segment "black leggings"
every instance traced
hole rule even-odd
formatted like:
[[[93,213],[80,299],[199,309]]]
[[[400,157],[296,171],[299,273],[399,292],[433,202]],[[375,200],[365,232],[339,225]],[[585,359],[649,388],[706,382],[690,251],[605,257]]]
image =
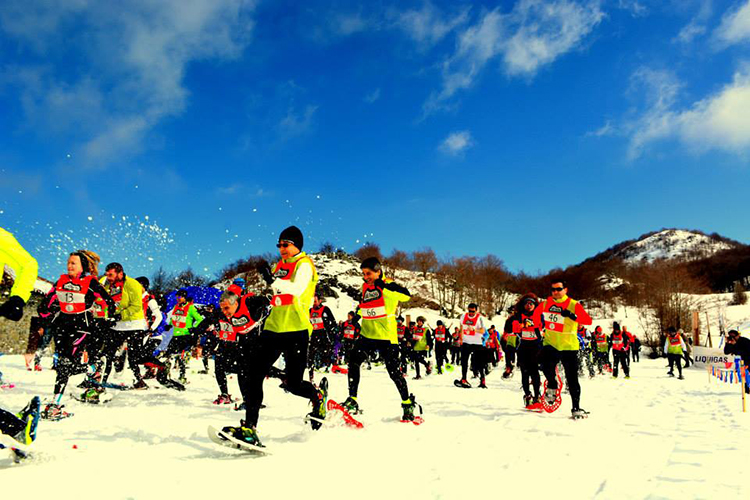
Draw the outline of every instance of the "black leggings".
[[[143,380],[137,363],[144,357],[143,348],[143,343],[145,332],[140,330],[130,331],[121,331],[111,330],[107,335],[101,355],[106,357],[106,362],[104,374],[102,381],[106,382],[111,373],[117,351],[127,341],[127,353],[128,365],[135,377],[136,381]]]
[[[512,369],[516,360],[516,347],[506,344],[503,350],[505,354],[505,359],[506,369]]]
[[[278,333],[264,330],[259,337],[257,349],[253,349],[249,355],[248,369],[238,375],[240,386],[246,406],[246,426],[253,427],[257,426],[260,407],[263,401],[263,383],[275,361],[283,354],[285,361],[285,389],[293,394],[313,401],[317,394],[317,390],[313,384],[303,380],[303,376],[307,360],[309,336],[307,329],[302,331]]]
[[[613,376],[617,377],[619,372],[618,365],[622,365],[625,376],[629,378],[629,365],[627,361],[628,352],[621,350],[613,350]]]
[[[73,375],[85,373],[89,367],[80,361],[80,357],[73,358],[65,356],[59,356],[55,371],[56,369],[56,379],[54,389],[55,396],[62,395],[64,392],[70,377]]]
[[[240,377],[239,375],[242,371],[241,365],[242,357],[242,351],[237,343],[229,342],[219,341],[223,343],[217,348],[215,358],[215,377],[220,390],[220,394],[228,394],[227,373],[233,373],[238,374],[238,380]],[[242,392],[242,384],[240,384],[240,389]]]
[[[483,345],[462,344],[461,349],[462,380],[467,380],[467,376],[469,367],[469,359],[471,355],[472,371],[481,375],[481,378],[484,378],[484,372],[486,360],[485,349]]]
[[[186,365],[184,357],[180,354],[184,351],[189,351],[198,343],[198,336],[191,334],[185,335],[173,337],[168,345],[167,352],[168,355],[180,355],[177,357],[180,373],[180,377],[184,378],[186,374]]]
[[[548,383],[548,388],[557,389],[557,383],[555,369],[558,363],[562,362],[565,374],[567,386],[572,400],[572,409],[579,409],[581,390],[578,379],[578,351],[559,351],[551,346],[543,346],[541,354],[543,371]]]
[[[439,342],[439,341],[435,343],[435,351],[436,363],[438,370],[441,370],[444,363],[448,364],[448,344],[445,342]]]
[[[540,385],[541,383],[539,371],[539,354],[540,350],[538,344],[526,347],[522,343],[517,352],[518,358],[518,364],[521,371],[523,391],[525,395],[531,395],[530,382],[533,387],[535,397],[538,398],[540,395]]]
[[[421,377],[420,372],[420,365],[424,365],[426,370],[429,369],[429,364],[427,358],[427,351],[412,351],[412,358],[414,362],[415,366],[416,374],[417,377]]]
[[[675,362],[680,376],[682,375],[682,363],[683,355],[677,354],[668,353],[668,357],[670,373],[673,372],[673,367]]]
[[[392,344],[387,340],[375,340],[364,337],[359,337],[355,342],[350,356],[351,360],[348,371],[349,396],[356,398],[358,393],[358,388],[360,380],[361,364],[364,362],[368,355],[374,352],[379,352],[381,357],[384,361],[388,374],[396,386],[402,401],[409,399],[409,393],[407,383],[403,376],[402,372],[399,365],[399,344]]]

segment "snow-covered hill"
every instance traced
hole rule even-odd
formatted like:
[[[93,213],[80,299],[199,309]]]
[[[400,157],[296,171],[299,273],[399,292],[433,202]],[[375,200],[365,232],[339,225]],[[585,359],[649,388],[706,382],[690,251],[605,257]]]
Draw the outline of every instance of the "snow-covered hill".
[[[678,259],[692,260],[710,256],[722,250],[730,249],[735,245],[719,240],[698,232],[678,229],[666,229],[635,242],[619,250],[613,255],[630,264],[648,263],[661,259],[667,260]]]

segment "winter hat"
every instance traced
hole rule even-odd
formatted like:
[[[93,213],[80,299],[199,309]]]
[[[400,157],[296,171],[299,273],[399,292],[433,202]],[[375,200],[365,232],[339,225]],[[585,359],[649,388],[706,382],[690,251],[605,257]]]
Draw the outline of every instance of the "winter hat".
[[[186,299],[189,298],[189,295],[186,289],[181,289],[176,292],[176,296],[180,296],[186,298]]]
[[[377,272],[381,270],[381,264],[379,260],[375,257],[369,257],[362,262],[360,266],[361,269],[369,269]]]
[[[233,280],[233,284],[243,288],[245,287],[246,283],[245,279],[241,278],[236,278]]]
[[[301,230],[295,226],[289,226],[281,232],[279,237],[279,241],[287,241],[292,243],[296,247],[300,250],[302,250],[304,242],[303,236]]]
[[[444,323],[440,320],[437,321],[437,326],[442,326],[443,324]]]
[[[619,323],[615,321],[614,323],[613,321],[613,330],[618,331],[620,331],[620,327]]]
[[[135,279],[142,285],[142,287],[146,290],[148,290],[150,286],[150,282],[148,278],[144,276],[142,276]]]

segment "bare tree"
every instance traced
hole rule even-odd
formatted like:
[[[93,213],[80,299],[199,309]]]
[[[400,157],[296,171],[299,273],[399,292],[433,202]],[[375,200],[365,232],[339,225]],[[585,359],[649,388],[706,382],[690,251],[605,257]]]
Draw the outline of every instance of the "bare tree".
[[[381,262],[384,260],[379,246],[377,243],[369,242],[364,245],[355,251],[355,256],[361,261],[371,257],[376,257]]]
[[[437,266],[439,262],[435,252],[429,248],[425,248],[418,251],[414,251],[412,255],[412,260],[414,264],[414,269],[419,272],[421,272],[423,277],[427,278],[427,273],[433,271]]]

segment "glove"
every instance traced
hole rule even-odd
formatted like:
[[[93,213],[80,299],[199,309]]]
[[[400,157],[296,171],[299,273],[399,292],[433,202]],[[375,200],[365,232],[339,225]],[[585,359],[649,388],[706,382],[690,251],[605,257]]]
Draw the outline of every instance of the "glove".
[[[168,324],[164,327],[164,331],[170,331],[173,327],[173,325],[172,324]]]
[[[257,265],[256,271],[260,274],[262,278],[268,285],[272,284],[275,278],[274,277],[270,266],[267,261],[262,261]]]
[[[15,295],[10,297],[7,301],[0,306],[0,317],[4,317],[15,322],[19,321],[23,315],[23,309],[25,305],[25,301],[20,297]]]
[[[157,357],[161,354],[161,350],[159,350],[158,348],[154,350],[152,354],[152,357],[156,358]]]
[[[566,317],[574,321],[577,319],[577,315],[575,313],[571,312],[567,309],[563,309],[562,313],[560,314],[564,317]]]

